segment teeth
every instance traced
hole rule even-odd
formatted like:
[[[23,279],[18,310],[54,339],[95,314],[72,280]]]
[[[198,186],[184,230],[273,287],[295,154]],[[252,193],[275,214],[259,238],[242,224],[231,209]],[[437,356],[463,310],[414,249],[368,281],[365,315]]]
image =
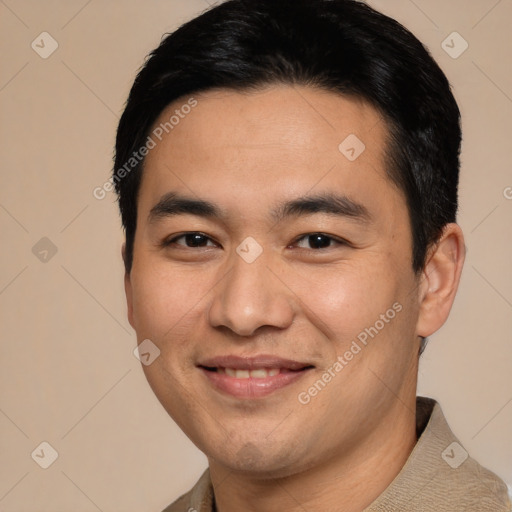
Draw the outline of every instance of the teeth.
[[[242,379],[254,378],[259,379],[275,376],[279,374],[280,370],[279,368],[265,369],[265,368],[250,370],[245,370],[229,368],[218,368],[218,372],[222,374],[223,373],[231,377]]]
[[[268,371],[265,369],[258,369],[250,371],[250,376],[254,378],[266,378],[268,375]]]

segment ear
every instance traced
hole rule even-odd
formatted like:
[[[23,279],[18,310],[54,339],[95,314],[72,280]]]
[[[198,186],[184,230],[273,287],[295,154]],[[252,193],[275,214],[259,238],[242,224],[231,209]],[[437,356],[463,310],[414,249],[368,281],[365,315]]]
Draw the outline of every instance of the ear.
[[[133,299],[130,272],[128,272],[126,262],[126,243],[123,243],[122,248],[122,257],[124,264],[125,269],[124,282],[125,293],[127,304],[127,314],[130,325],[135,329],[134,325],[133,316]]]
[[[417,336],[427,337],[437,331],[445,322],[452,307],[459,284],[465,257],[465,249],[463,233],[460,227],[455,222],[446,225],[441,236],[436,244],[432,246],[428,253],[427,260],[420,279],[420,305],[417,329]]]

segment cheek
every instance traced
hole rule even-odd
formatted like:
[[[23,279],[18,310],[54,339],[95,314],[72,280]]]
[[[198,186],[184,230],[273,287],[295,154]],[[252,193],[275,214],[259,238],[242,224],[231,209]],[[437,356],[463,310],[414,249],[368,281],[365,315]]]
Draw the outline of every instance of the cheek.
[[[170,336],[193,316],[201,304],[201,298],[207,293],[200,284],[206,281],[199,275],[189,275],[185,272],[170,269],[168,265],[162,266],[155,262],[148,262],[134,268],[132,272],[133,315],[138,335],[160,340]]]
[[[304,311],[307,316],[310,311],[311,322],[322,328],[327,336],[342,343],[354,337],[365,328],[375,323],[381,314],[385,314],[397,300],[399,295],[397,283],[390,278],[382,265],[379,269],[376,265],[365,265],[346,262],[335,268],[320,269],[315,272],[309,272],[306,278],[304,272],[299,284],[301,301],[307,306]]]

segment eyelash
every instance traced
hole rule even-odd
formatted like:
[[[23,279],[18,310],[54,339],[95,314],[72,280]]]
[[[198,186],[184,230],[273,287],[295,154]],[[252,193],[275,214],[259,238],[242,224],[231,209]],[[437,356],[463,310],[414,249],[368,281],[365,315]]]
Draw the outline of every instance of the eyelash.
[[[293,245],[311,236],[320,236],[324,237],[337,244],[343,246],[350,246],[349,242],[343,239],[330,235],[320,232],[313,232],[309,233],[306,233],[295,239]],[[199,235],[205,238],[209,241],[214,241],[212,238],[201,232],[193,231],[191,232],[186,232],[164,241],[162,245],[165,247],[168,247],[177,242],[176,241],[189,235]],[[329,246],[328,247],[316,248],[305,250],[312,250],[317,252],[325,249],[329,249],[333,247]],[[181,245],[187,249],[204,248],[200,246],[196,247],[183,246],[181,243],[177,245]]]

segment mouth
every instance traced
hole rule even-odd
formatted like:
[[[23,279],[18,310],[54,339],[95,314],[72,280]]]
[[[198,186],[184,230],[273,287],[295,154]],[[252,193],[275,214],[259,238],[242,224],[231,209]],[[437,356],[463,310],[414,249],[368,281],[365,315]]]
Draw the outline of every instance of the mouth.
[[[240,399],[251,399],[264,397],[293,383],[300,379],[307,373],[315,367],[308,363],[262,355],[260,356],[246,358],[234,356],[224,356],[204,361],[197,365],[209,382],[216,390]]]

